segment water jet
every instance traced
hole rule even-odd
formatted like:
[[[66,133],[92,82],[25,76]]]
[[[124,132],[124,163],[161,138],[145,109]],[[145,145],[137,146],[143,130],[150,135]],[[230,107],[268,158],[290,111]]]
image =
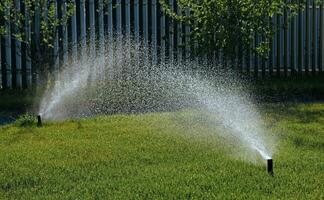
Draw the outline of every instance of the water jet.
[[[273,175],[273,160],[271,159],[267,159],[267,171],[272,177]]]
[[[41,115],[37,115],[37,127],[42,127],[42,122]]]
[[[206,118],[175,114],[175,120],[186,123],[184,127],[189,127],[199,123],[205,126],[218,128],[221,122],[222,128],[226,129],[226,135],[221,131],[197,134],[193,132],[187,133],[197,135],[201,137],[212,134],[226,142],[233,152],[238,152],[237,156],[253,161],[260,157],[255,151],[259,153],[264,161],[271,158],[273,148],[272,139],[265,134],[262,118],[253,100],[253,95],[249,93],[246,82],[238,77],[234,71],[208,69],[216,69],[212,62],[206,67],[200,66],[199,62],[170,62],[163,60],[163,62],[150,62],[150,46],[143,48],[142,44],[131,40],[123,44],[123,37],[115,37],[106,47],[107,51],[93,55],[87,55],[82,59],[76,60],[67,66],[62,66],[62,70],[58,76],[60,78],[54,81],[54,85],[44,93],[37,113],[41,115],[38,120],[41,127],[41,117],[47,121],[59,120],[126,113],[166,112],[165,111],[177,113],[181,110],[186,109],[196,112],[200,115],[206,114]],[[248,147],[241,152],[241,147]],[[246,154],[245,150],[250,154]]]

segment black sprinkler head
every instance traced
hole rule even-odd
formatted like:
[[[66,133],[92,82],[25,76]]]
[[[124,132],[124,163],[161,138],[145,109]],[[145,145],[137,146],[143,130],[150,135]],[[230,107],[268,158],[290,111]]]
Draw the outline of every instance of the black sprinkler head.
[[[273,176],[273,160],[271,159],[267,159],[267,171],[269,174],[269,175]]]
[[[37,118],[37,127],[42,127],[42,122],[41,115],[38,115]]]

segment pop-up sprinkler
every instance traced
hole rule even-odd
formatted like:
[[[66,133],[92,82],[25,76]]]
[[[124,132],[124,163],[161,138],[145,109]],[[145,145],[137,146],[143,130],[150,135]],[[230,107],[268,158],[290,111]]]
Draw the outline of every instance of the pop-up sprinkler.
[[[273,176],[273,161],[270,157],[270,159],[267,159],[267,171],[269,174],[269,175]]]
[[[42,127],[42,122],[41,115],[38,115],[37,118],[37,127]]]

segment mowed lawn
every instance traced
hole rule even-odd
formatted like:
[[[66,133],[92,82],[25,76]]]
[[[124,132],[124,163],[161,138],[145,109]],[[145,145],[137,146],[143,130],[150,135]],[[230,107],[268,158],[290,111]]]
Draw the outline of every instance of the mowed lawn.
[[[215,136],[213,127],[206,125],[203,118],[190,111],[184,111],[173,113],[156,113],[132,115],[119,115],[52,123],[46,123],[41,129],[35,126],[27,127],[21,127],[17,125],[0,126],[0,199],[204,199],[324,199],[324,104],[269,104],[260,106],[268,131],[275,135],[277,139],[277,150],[274,156],[274,177],[267,175],[264,163],[256,164],[244,161],[234,156],[230,146],[217,141],[219,137]],[[190,119],[194,119],[192,123],[187,123]]]

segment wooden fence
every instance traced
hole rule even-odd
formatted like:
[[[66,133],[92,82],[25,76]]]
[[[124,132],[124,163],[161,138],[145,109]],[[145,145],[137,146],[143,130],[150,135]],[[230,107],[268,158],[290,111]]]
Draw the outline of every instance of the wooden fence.
[[[76,58],[83,54],[88,41],[93,52],[103,50],[91,45],[107,43],[114,32],[121,34],[134,34],[135,40],[143,40],[144,44],[151,44],[153,48],[153,61],[160,59],[185,59],[190,57],[190,46],[180,47],[190,42],[190,27],[174,21],[163,15],[158,0],[109,0],[107,5],[103,6],[103,0],[74,0],[76,11],[70,18],[67,24],[59,27],[60,31],[56,31],[53,49],[53,71],[58,71],[60,66],[68,61],[69,57]],[[324,58],[324,25],[323,4],[315,6],[315,2],[308,0],[305,4],[306,10],[300,10],[297,16],[290,20],[287,11],[283,15],[274,16],[272,20],[273,28],[281,29],[273,37],[268,60],[260,58],[251,51],[238,52],[236,62],[233,66],[238,70],[252,75],[257,78],[263,78],[276,76],[283,77],[294,75],[315,75],[323,70]],[[15,27],[7,23],[5,27],[7,31],[5,36],[1,38],[0,77],[0,88],[27,88],[37,85],[38,75],[34,62],[31,58],[30,48],[25,44],[13,38],[11,34]],[[39,37],[40,29],[40,15],[36,13],[31,24],[25,23],[24,32],[27,38],[34,37]],[[66,11],[65,0],[56,0],[56,15],[60,18]],[[30,12],[22,6],[23,0],[17,0],[16,8],[28,18]],[[169,0],[170,7],[179,14],[188,15],[188,12],[178,9],[174,0]],[[221,64],[222,56],[220,52],[215,58]],[[158,54],[158,47],[165,50],[163,54]],[[255,45],[259,38],[255,37]]]

